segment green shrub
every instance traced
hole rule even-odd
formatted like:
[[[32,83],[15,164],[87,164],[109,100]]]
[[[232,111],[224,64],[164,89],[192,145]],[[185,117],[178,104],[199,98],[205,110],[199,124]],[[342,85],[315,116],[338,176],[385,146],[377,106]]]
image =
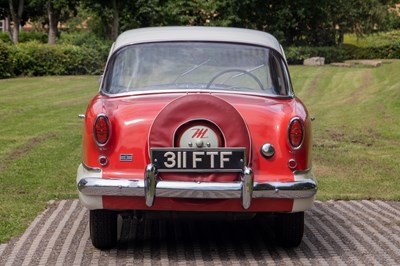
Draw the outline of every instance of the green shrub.
[[[107,40],[99,39],[95,34],[86,32],[74,32],[76,33],[61,34],[59,41],[58,39],[58,44],[67,44],[82,47],[90,48],[94,50],[99,51],[98,52],[102,58],[102,60],[106,61],[107,59],[109,50],[112,44],[112,40]]]
[[[290,47],[285,50],[287,60],[289,64],[302,64],[304,59],[317,56],[324,57],[325,59],[325,63],[328,64],[334,62],[341,62],[345,60],[366,59],[400,59],[400,39],[389,44],[360,47],[353,45],[345,44],[343,48],[331,47]]]
[[[363,47],[349,46],[349,45],[345,47],[346,53],[348,54],[348,58],[346,59],[400,59],[400,41],[398,41],[390,44],[384,45],[369,46]]]
[[[47,43],[48,39],[48,34],[43,32],[39,32],[31,31],[33,32],[20,31],[19,38],[19,42],[25,42],[36,41],[42,43]]]
[[[20,76],[66,75],[100,74],[102,71],[105,63],[106,57],[96,50],[88,47],[81,47],[70,45],[49,45],[36,42],[29,42],[25,43],[20,43],[16,45],[10,45],[8,49],[10,60],[12,67],[13,75]]]
[[[325,58],[325,63],[340,62],[347,59],[348,55],[346,50],[335,47],[288,47],[285,51],[288,63],[291,64],[302,64],[304,59],[317,56]]]
[[[12,65],[11,63],[9,50],[8,48],[9,46],[1,41],[0,42],[0,63],[1,61],[0,68],[0,78],[6,78],[11,77],[13,76]]]
[[[0,32],[0,41],[2,41],[4,43],[11,43],[10,36],[9,38],[9,33],[7,32]]]
[[[21,43],[25,42],[36,41],[42,43],[47,43],[47,33],[41,32],[30,32],[20,31],[19,36],[19,42]],[[10,39],[9,34],[8,32],[0,32],[0,40],[4,42],[5,43],[12,43]]]

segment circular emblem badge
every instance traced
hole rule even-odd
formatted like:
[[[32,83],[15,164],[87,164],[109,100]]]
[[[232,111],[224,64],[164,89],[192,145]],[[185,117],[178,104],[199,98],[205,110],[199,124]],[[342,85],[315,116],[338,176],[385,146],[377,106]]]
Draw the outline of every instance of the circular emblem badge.
[[[220,139],[215,131],[211,128],[207,126],[203,125],[195,125],[197,126],[192,126],[188,128],[183,132],[178,141],[179,147],[184,148],[215,148],[220,146]]]

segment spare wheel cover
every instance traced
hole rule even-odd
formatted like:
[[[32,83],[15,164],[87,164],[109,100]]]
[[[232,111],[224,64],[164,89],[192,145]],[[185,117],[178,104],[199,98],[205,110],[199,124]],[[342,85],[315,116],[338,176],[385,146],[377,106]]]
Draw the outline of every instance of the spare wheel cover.
[[[218,127],[221,131],[224,138],[224,147],[242,147],[246,148],[246,156],[247,160],[246,164],[249,164],[251,151],[251,139],[245,122],[240,114],[232,105],[218,97],[207,94],[188,94],[172,101],[163,108],[156,117],[151,127],[149,134],[149,148],[173,147],[174,145],[176,131],[183,125],[189,122],[198,121],[208,121]],[[166,180],[204,181],[229,181],[238,180],[238,173],[203,174],[195,173],[160,173],[160,178]]]

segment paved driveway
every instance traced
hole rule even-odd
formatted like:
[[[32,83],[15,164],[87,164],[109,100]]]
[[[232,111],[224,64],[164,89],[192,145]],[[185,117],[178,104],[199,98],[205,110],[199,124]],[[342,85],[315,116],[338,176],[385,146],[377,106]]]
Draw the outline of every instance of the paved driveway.
[[[261,223],[252,223],[248,221],[229,222],[225,221],[163,220],[149,220],[143,223],[128,219],[123,220],[118,248],[108,251],[99,251],[92,246],[89,239],[88,212],[80,206],[77,200],[64,200],[53,204],[42,214],[35,219],[25,233],[20,237],[0,246],[0,265],[151,265],[261,265],[268,264],[291,265],[400,265],[400,202],[366,201],[340,201],[316,202],[314,207],[306,213],[305,238],[298,249],[283,249],[276,246],[273,239],[273,233],[269,227]]]

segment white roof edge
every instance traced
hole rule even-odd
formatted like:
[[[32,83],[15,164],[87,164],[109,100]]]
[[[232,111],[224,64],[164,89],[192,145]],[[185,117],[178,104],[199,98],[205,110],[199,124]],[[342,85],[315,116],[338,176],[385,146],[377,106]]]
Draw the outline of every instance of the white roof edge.
[[[281,46],[275,37],[268,33],[255,30],[237,28],[221,27],[201,27],[195,26],[191,27],[179,26],[174,27],[155,27],[135,29],[126,31],[119,35],[113,47],[113,51],[117,50],[122,47],[127,45],[134,44],[154,42],[175,41],[204,41],[227,42],[258,45],[272,48],[282,54]]]

